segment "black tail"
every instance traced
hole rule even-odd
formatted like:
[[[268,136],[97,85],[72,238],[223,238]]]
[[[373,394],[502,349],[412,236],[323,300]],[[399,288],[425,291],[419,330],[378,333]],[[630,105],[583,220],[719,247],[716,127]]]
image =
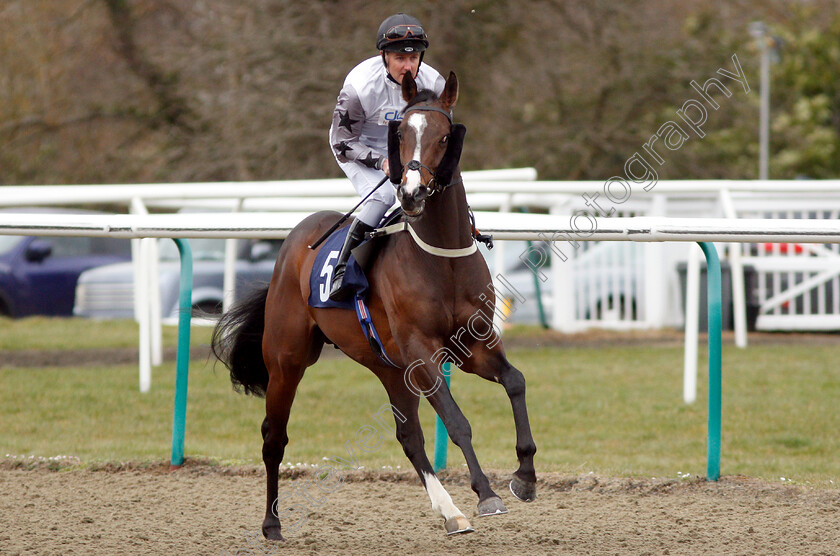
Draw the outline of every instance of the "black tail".
[[[260,397],[265,396],[269,378],[262,354],[262,339],[264,330],[265,304],[268,292],[268,284],[254,290],[244,299],[221,317],[214,330],[211,343],[212,352],[230,371],[230,377],[235,390]]]

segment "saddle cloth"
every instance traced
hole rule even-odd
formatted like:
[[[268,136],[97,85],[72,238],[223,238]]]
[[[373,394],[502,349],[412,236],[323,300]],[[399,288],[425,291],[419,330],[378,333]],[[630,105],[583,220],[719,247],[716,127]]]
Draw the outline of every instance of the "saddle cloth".
[[[335,264],[349,229],[349,225],[337,230],[322,244],[316,258],[310,278],[310,294],[308,302],[311,307],[318,308],[335,308],[354,309],[355,300],[351,298],[342,302],[336,302],[329,300],[329,293]],[[355,293],[353,297],[366,299],[369,286],[364,270],[369,269],[375,257],[377,252],[384,242],[385,237],[376,237],[365,241],[353,250],[346,267],[344,280],[353,287]],[[382,228],[394,223],[403,217],[403,210],[399,207],[385,215],[377,227]]]
[[[314,308],[331,308],[354,309],[355,301],[353,297],[366,298],[369,285],[366,277],[352,253],[345,268],[345,282],[351,285],[354,296],[344,301],[337,302],[329,299],[329,294],[335,265],[350,226],[345,226],[332,234],[322,245],[317,254],[310,278],[310,293],[308,301],[309,305]]]
[[[369,284],[362,267],[356,259],[354,254],[359,253],[366,262],[372,260],[381,238],[369,239],[353,250],[345,269],[344,282],[352,286],[353,296],[344,301],[337,302],[328,299],[335,265],[349,229],[348,225],[332,234],[322,245],[317,253],[309,281],[310,285],[309,305],[314,308],[334,308],[355,310],[360,326],[372,349],[382,361],[391,366],[398,367],[389,357],[373,323],[366,301],[369,290]],[[397,215],[392,214],[383,219],[383,224],[393,221]]]

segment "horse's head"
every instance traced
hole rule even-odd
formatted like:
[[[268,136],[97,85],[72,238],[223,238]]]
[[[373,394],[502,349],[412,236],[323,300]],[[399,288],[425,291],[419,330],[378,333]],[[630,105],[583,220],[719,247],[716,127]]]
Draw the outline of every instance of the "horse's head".
[[[452,125],[451,110],[457,101],[458,85],[456,74],[450,72],[443,92],[439,98],[432,91],[426,90],[418,92],[416,83],[409,73],[405,74],[402,85],[402,94],[407,103],[402,122],[393,122],[389,131],[389,161],[391,180],[397,187],[397,197],[405,213],[410,216],[419,216],[424,210],[426,197],[449,186],[459,160],[465,128],[459,124]]]

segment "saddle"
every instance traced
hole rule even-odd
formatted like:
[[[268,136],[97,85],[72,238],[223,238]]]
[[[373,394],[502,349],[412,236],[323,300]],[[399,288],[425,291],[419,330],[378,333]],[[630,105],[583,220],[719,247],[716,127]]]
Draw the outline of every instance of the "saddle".
[[[333,263],[337,258],[350,227],[346,226],[337,230],[325,240],[318,251],[310,278],[310,294],[308,302],[312,308],[334,308],[353,309],[354,299],[336,302],[329,299],[329,294],[332,277]],[[384,243],[384,237],[374,237],[366,240],[352,251],[345,270],[345,282],[351,286],[355,297],[366,298],[369,286],[365,273],[375,259],[376,254]],[[403,216],[402,208],[398,208],[383,218],[377,229],[397,222]]]
[[[361,268],[365,271],[369,270],[371,265],[375,259],[376,255],[384,243],[385,236],[379,235],[374,235],[365,241],[352,251],[352,256],[358,263]],[[404,214],[402,207],[398,207],[390,213],[384,216],[376,229],[381,229],[401,221]]]
[[[388,356],[372,321],[366,301],[369,290],[369,284],[365,273],[373,262],[376,254],[384,243],[384,237],[369,238],[353,250],[345,268],[344,282],[350,285],[354,294],[352,298],[337,302],[329,299],[329,295],[333,273],[333,265],[342,247],[349,229],[347,225],[332,234],[319,248],[310,277],[310,292],[308,303],[312,308],[329,308],[355,310],[364,335],[368,340],[372,350],[385,362],[391,366],[398,367]],[[403,215],[403,209],[399,208],[384,217],[378,227],[388,226],[398,221]]]

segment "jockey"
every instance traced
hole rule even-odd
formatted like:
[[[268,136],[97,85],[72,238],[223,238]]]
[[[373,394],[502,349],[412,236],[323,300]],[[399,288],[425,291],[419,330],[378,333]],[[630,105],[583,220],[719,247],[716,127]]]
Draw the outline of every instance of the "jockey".
[[[406,104],[401,95],[403,76],[410,71],[420,89],[430,89],[440,96],[446,80],[431,66],[421,64],[429,43],[425,32],[418,19],[400,12],[387,18],[379,26],[376,45],[381,55],[372,57],[358,64],[347,76],[338,97],[330,130],[330,142],[333,153],[339,165],[351,181],[357,193],[363,197],[373,190],[388,173],[387,144],[388,122],[402,119],[402,111]],[[380,187],[362,206],[357,218],[352,222],[335,267],[330,296],[333,301],[343,301],[351,293],[342,287],[345,268],[352,249],[363,241],[366,233],[372,231],[395,201],[395,193],[392,187]]]

